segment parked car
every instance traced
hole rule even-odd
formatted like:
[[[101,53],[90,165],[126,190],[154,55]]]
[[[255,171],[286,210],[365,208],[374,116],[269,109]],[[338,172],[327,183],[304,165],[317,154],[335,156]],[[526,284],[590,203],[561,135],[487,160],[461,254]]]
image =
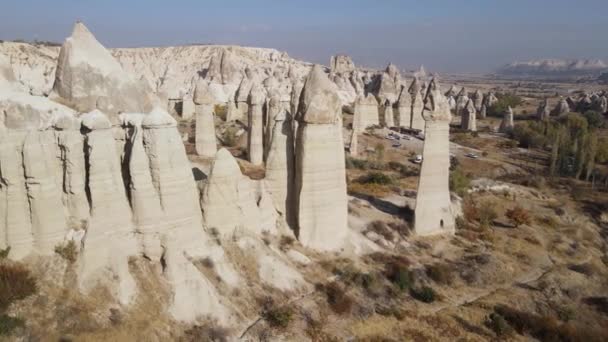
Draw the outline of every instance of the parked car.
[[[423,159],[421,155],[417,155],[413,158],[412,162],[417,164],[421,164]]]
[[[470,158],[475,159],[479,158],[480,157],[476,154],[472,153],[466,153],[465,156]]]

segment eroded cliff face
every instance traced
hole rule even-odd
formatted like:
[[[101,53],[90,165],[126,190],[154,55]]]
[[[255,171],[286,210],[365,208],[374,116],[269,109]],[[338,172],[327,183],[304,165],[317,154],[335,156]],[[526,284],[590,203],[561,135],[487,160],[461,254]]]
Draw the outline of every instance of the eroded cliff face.
[[[177,99],[193,93],[197,77],[205,75],[214,57],[226,51],[230,52],[233,72],[226,76],[226,83],[221,87],[230,90],[224,96],[234,96],[239,85],[245,75],[244,71],[247,66],[253,69],[264,79],[278,69],[284,75],[290,70],[302,77],[308,70],[310,64],[290,58],[286,53],[273,49],[217,45],[193,45],[185,46],[150,48],[123,48],[107,49],[126,74],[137,75],[136,81],[141,81],[149,89],[163,99]],[[28,90],[37,95],[50,94],[53,87],[60,53],[60,47],[11,42],[2,42],[0,46],[0,54],[7,56],[15,73],[16,79],[26,86]]]

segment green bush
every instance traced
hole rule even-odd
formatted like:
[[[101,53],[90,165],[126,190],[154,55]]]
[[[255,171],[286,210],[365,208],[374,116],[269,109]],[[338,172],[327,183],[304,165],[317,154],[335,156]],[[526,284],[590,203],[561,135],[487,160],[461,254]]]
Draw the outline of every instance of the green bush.
[[[390,176],[380,172],[370,172],[360,177],[355,181],[362,184],[390,185],[391,185],[395,182],[394,181]]]
[[[338,314],[345,314],[349,313],[352,309],[353,303],[353,299],[346,293],[345,289],[336,282],[332,282],[325,286],[325,291],[328,303],[333,311]]]
[[[386,164],[377,161],[373,161],[362,159],[358,159],[347,156],[345,159],[346,163],[345,165],[347,169],[371,170],[386,170]]]
[[[514,128],[510,133],[511,138],[518,141],[520,147],[525,148],[538,148],[543,147],[546,143],[546,137],[541,133],[531,128],[529,124],[525,123],[523,124],[517,124]]]
[[[226,105],[222,105],[216,104],[214,107],[214,112],[216,116],[224,121],[226,120],[227,114],[227,107]]]
[[[291,307],[283,306],[274,306],[264,311],[262,316],[270,326],[277,328],[283,328],[281,329],[287,328],[293,319],[293,311]]]
[[[454,276],[452,272],[452,268],[446,264],[436,263],[426,267],[426,272],[429,277],[434,281],[439,284],[443,284],[450,285],[454,280]]]
[[[496,94],[498,101],[487,109],[487,115],[497,117],[503,117],[509,106],[512,108],[515,108],[523,103],[522,98],[514,94]]]
[[[399,172],[401,176],[406,177],[416,176],[419,175],[419,171],[415,168],[411,167],[399,162],[392,161],[388,163],[388,168],[394,171],[395,171]]]
[[[450,177],[449,182],[450,190],[456,193],[461,197],[465,195],[468,188],[470,184],[470,178],[466,175],[458,168],[450,173]]]
[[[0,249],[0,260],[6,259],[8,256],[10,252],[11,247],[9,246],[8,246],[4,249]]]
[[[589,128],[593,129],[602,128],[605,124],[605,120],[602,114],[599,113],[594,111],[588,111],[583,114],[583,115],[587,121],[588,125]]]
[[[409,269],[409,261],[405,259],[397,257],[394,257],[387,261],[385,265],[385,273],[388,280],[401,291],[409,290],[413,282],[412,272]]]
[[[226,130],[223,136],[223,142],[225,146],[229,147],[233,147],[237,146],[238,142],[238,138],[236,135],[236,129],[231,127],[231,128],[226,129]]]
[[[73,263],[77,260],[78,254],[78,249],[74,241],[70,239],[67,243],[58,245],[55,248],[55,253],[59,254],[62,257],[66,260],[71,263]]]
[[[10,317],[10,316],[3,314],[1,315],[0,316],[0,336],[5,335],[11,335],[15,329],[25,327],[25,323],[23,319],[19,318]]]
[[[410,291],[411,296],[417,300],[418,300],[425,303],[431,303],[435,301],[437,296],[435,290],[430,287],[426,286],[421,286],[423,287],[416,288],[412,288]]]
[[[509,335],[512,331],[512,329],[504,317],[499,314],[494,312],[489,315],[486,321],[486,326],[487,326],[496,333],[497,336],[502,336]]]

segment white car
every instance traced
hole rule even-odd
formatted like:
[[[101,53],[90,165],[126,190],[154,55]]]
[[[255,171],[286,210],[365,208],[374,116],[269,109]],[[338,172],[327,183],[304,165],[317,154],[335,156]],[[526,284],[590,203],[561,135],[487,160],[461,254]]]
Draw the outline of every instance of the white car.
[[[466,153],[465,156],[470,158],[475,159],[479,158],[480,157],[476,154],[472,153]]]
[[[413,163],[419,164],[422,163],[423,158],[422,157],[421,155],[416,155],[414,159],[413,158]]]

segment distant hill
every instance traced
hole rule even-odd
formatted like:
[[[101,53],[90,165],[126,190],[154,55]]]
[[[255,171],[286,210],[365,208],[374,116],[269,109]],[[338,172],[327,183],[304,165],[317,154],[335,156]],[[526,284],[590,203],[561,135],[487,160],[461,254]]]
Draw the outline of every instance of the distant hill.
[[[498,73],[507,76],[520,76],[524,77],[529,76],[554,77],[574,77],[597,76],[603,72],[608,71],[608,65],[601,60],[597,59],[581,59],[571,60],[549,59],[534,60],[521,62],[515,62],[507,65],[499,69]]]

